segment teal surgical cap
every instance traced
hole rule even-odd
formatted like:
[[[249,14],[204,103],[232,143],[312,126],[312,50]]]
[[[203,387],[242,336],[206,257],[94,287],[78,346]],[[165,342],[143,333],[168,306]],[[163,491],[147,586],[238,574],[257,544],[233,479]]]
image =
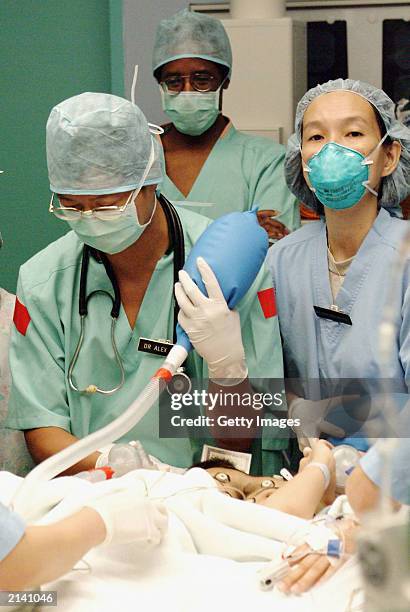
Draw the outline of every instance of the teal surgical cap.
[[[302,98],[297,106],[295,122],[295,133],[289,138],[285,162],[285,174],[288,187],[296,197],[316,212],[323,210],[321,204],[306,184],[303,174],[300,150],[302,135],[302,127],[304,114],[309,105],[318,97],[330,92],[343,90],[359,95],[370,103],[379,115],[389,137],[400,142],[401,146],[401,156],[396,170],[390,175],[383,178],[379,204],[392,212],[398,212],[400,203],[410,192],[410,130],[397,120],[395,114],[395,106],[393,102],[384,91],[364,82],[350,79],[337,79],[317,86],[309,90]]]
[[[103,93],[84,93],[65,100],[52,109],[46,126],[46,139],[47,159],[50,188],[53,192],[63,194],[89,194],[96,195],[129,191],[137,189],[144,185],[159,183],[162,179],[162,173],[158,142],[154,138],[144,114],[136,105],[120,97]],[[153,161],[147,177],[141,185],[146,168]]]
[[[154,76],[157,69],[169,62],[178,59],[195,57],[211,61],[227,67],[229,71],[228,75],[230,78],[232,67],[232,54],[230,42],[222,23],[218,20],[203,14],[184,9],[169,19],[162,20],[157,29],[153,55],[153,70]]]

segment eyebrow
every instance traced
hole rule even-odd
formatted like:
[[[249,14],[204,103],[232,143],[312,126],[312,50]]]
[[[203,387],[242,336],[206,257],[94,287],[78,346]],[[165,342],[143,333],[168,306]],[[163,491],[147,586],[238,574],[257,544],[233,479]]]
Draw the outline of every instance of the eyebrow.
[[[174,71],[170,72],[164,71],[163,77],[166,78],[172,77],[174,76],[178,76],[182,75],[183,71],[182,70],[180,71]],[[207,74],[212,75],[211,71],[208,69],[198,69],[200,70],[195,70],[189,73],[192,74]]]
[[[55,194],[60,200],[60,198],[63,199],[70,201],[74,201],[76,200],[72,198],[65,194],[61,194],[57,193]]]
[[[368,123],[363,117],[359,116],[351,115],[353,116],[349,116],[339,119],[343,126],[345,124],[355,123],[353,122],[359,123],[367,127],[369,127]],[[323,127],[324,123],[319,120],[313,120],[315,121],[310,121],[306,123],[303,127],[305,130],[310,128],[311,129],[319,128]]]

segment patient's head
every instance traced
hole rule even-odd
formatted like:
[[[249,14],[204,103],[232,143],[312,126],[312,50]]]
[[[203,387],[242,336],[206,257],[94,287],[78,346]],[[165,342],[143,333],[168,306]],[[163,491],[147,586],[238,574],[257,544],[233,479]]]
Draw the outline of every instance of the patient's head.
[[[280,487],[283,482],[280,477],[252,476],[235,468],[234,464],[230,460],[216,459],[212,459],[207,461],[201,462],[191,467],[198,467],[206,470],[217,482],[221,492],[234,498],[255,503],[263,504],[266,500],[271,495]]]

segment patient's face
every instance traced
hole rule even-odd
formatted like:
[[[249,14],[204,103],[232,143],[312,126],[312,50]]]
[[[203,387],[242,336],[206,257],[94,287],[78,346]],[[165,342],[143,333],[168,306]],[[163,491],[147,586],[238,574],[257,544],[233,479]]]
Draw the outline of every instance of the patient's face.
[[[221,491],[226,494],[234,498],[264,505],[266,501],[283,484],[283,480],[279,477],[253,476],[232,468],[218,467],[209,467],[206,471],[216,480]]]

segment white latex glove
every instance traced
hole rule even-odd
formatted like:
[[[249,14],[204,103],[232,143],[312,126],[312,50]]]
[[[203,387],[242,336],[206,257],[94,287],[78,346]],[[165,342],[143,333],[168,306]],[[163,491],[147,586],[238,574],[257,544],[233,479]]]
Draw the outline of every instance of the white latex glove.
[[[209,378],[223,385],[233,385],[238,384],[246,378],[248,373],[242,339],[239,313],[229,309],[214,273],[204,259],[198,257],[197,266],[207,290],[208,298],[203,294],[185,271],[179,271],[179,282],[175,286],[175,295],[180,308],[178,319],[179,323],[188,335],[191,342],[198,354],[207,362],[209,371]]]
[[[322,433],[339,438],[343,438],[345,434],[344,430],[331,423],[326,421],[326,417],[333,408],[338,406],[347,399],[339,395],[339,397],[329,398],[317,401],[313,401],[300,398],[293,399],[289,406],[289,418],[294,420],[298,419],[301,425],[293,428],[297,436],[300,450],[302,451],[305,447],[314,445],[317,441]]]
[[[130,486],[125,490],[117,491],[99,498],[88,501],[85,505],[94,509],[101,517],[105,525],[107,534],[103,544],[113,543],[120,544],[135,542],[144,550],[158,546],[167,528],[168,520],[167,510],[163,504],[151,501],[146,498],[141,498],[139,487]]]

